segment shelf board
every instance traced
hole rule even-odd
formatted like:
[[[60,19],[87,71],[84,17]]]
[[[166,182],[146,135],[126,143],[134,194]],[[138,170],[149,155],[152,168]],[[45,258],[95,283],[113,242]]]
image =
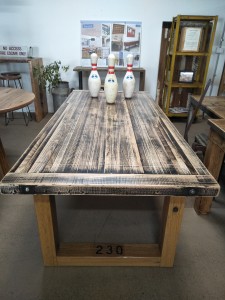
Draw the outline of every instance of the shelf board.
[[[186,83],[172,82],[171,85],[171,87],[180,88],[202,88],[203,86],[201,82]],[[166,86],[169,86],[170,84],[167,80],[165,83]]]
[[[207,16],[195,15],[189,16],[191,15],[179,15],[175,17],[174,16],[174,21],[178,21],[177,20],[179,17],[180,21],[201,21],[199,22],[204,21],[212,21],[216,19],[217,18],[219,17],[215,16]]]
[[[210,53],[206,52],[184,52],[178,51],[177,50],[176,55],[181,56],[206,56]]]
[[[207,56],[210,54],[207,52],[190,52],[178,51],[174,52],[170,51],[169,54],[170,55],[172,56],[174,54],[178,56]]]
[[[188,113],[173,113],[169,112],[165,114],[169,117],[187,117]]]

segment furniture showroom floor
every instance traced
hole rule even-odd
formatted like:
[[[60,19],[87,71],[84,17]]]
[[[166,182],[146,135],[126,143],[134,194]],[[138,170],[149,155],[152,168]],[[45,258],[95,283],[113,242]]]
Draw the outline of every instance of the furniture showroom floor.
[[[42,259],[33,200],[32,196],[8,196],[0,195],[0,299],[6,300],[19,299],[23,300],[92,299],[142,299],[225,299],[225,187],[224,180],[225,176],[221,176],[220,180],[221,188],[221,193],[213,202],[212,210],[209,215],[197,215],[193,208],[194,199],[187,200],[173,268],[135,267],[44,267]],[[161,211],[158,202],[146,197],[120,198],[115,198],[76,196],[65,199],[59,196],[56,203],[60,208],[58,218],[61,237],[66,241],[89,242],[109,242],[124,243],[152,243],[158,235]],[[7,126],[4,125],[4,115],[0,119],[0,126],[1,138],[11,167],[52,115],[48,115],[39,123],[32,121],[27,128],[22,120],[15,120]],[[190,141],[198,130],[207,130],[206,118],[193,124],[190,135]],[[173,121],[178,130],[183,134],[185,122],[179,119]]]

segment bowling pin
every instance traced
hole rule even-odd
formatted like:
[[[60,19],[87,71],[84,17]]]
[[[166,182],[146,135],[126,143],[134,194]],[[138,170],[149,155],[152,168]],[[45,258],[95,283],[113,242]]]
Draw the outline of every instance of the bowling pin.
[[[98,57],[96,53],[92,53],[91,56],[91,63],[92,69],[88,79],[88,88],[90,92],[91,96],[91,97],[95,98],[98,97],[99,92],[101,87],[101,80],[97,70],[97,63]]]
[[[133,94],[135,87],[135,76],[134,78],[132,67],[133,69],[133,58],[134,60],[133,54],[128,54],[127,57],[127,71],[124,77],[123,82],[123,89],[125,98],[131,98]]]
[[[116,95],[117,97],[118,88],[118,84],[116,76],[114,71],[115,65],[115,56],[114,54],[110,54],[108,57],[108,72],[105,79],[104,87],[104,91],[107,103],[112,104],[110,103],[115,103]]]

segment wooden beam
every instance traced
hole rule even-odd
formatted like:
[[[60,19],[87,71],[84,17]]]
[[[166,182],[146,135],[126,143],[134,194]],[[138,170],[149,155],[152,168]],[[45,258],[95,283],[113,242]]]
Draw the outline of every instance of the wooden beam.
[[[158,244],[121,244],[101,243],[95,244],[87,243],[81,244],[69,243],[65,243],[60,245],[59,250],[57,253],[57,261],[58,265],[64,265],[83,266],[160,266],[160,253]]]

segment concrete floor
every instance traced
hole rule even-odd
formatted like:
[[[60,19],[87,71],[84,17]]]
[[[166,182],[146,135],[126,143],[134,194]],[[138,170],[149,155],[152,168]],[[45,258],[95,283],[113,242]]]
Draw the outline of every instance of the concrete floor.
[[[223,176],[221,179],[221,193],[215,200],[210,214],[206,216],[198,216],[193,209],[193,198],[187,199],[180,236],[173,268],[121,267],[44,267],[41,254],[35,214],[32,197],[28,195],[24,196],[0,196],[0,299],[4,300],[13,299],[28,300],[107,299],[137,300],[152,299],[225,299],[225,193]],[[96,242],[113,242],[122,243],[127,242],[144,243],[157,241],[160,223],[160,209],[163,199],[151,197],[150,202],[148,197],[116,198],[75,196],[77,197],[57,197],[57,202],[60,236],[65,241]],[[48,120],[50,116],[47,116],[42,122],[38,123],[32,121],[27,128],[21,120],[15,120],[7,126],[4,126],[4,118],[0,118],[0,131],[3,144],[6,150],[10,165],[14,163]],[[191,139],[199,128],[207,130],[206,119],[202,122],[198,122],[192,126]],[[176,127],[182,134],[185,123],[181,120],[173,120]]]

